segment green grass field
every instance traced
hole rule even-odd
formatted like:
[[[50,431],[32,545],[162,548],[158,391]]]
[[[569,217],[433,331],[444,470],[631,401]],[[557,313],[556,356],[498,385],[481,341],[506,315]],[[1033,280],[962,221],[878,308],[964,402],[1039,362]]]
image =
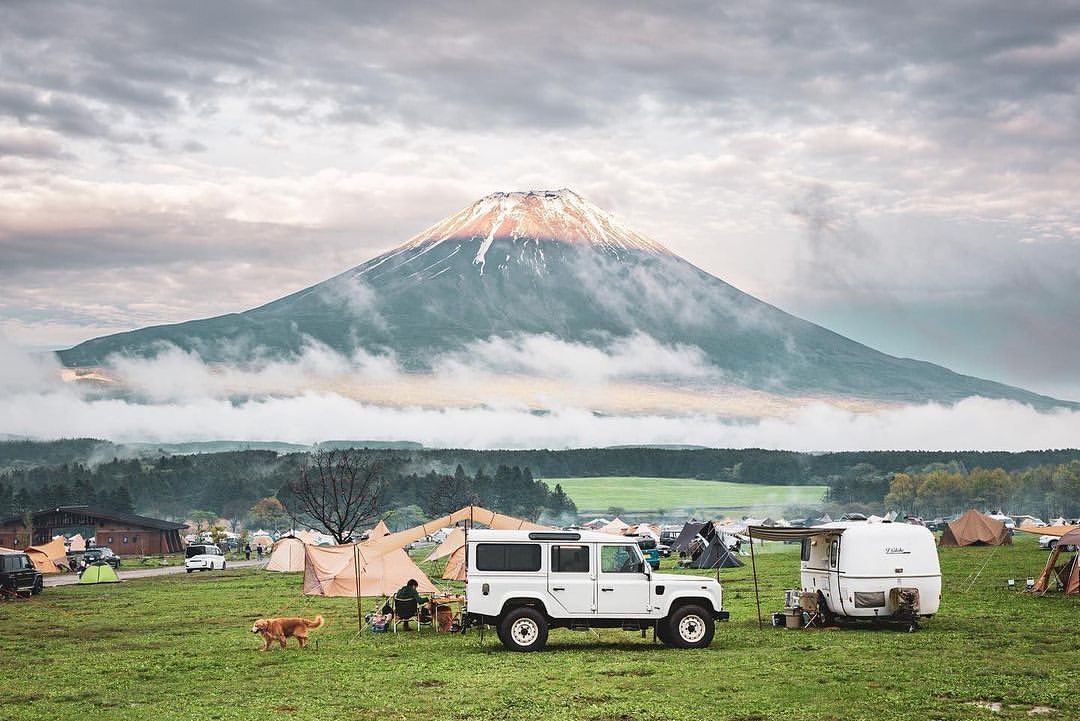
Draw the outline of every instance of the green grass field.
[[[1076,680],[1080,650],[1080,599],[1053,594],[1042,599],[1005,588],[1004,580],[1037,574],[1047,556],[1026,536],[1010,548],[943,549],[944,593],[942,612],[914,634],[893,630],[789,630],[757,627],[750,566],[721,572],[732,622],[720,625],[712,647],[697,651],[673,650],[623,631],[553,632],[548,652],[515,655],[501,649],[493,633],[440,636],[428,632],[356,635],[355,600],[302,597],[301,577],[244,569],[131,581],[116,585],[52,588],[30,601],[0,603],[0,717],[13,720],[124,719],[380,719],[573,719],[626,721],[728,719],[961,719],[1026,718],[1034,706],[1053,709],[1041,718],[1080,719]],[[319,647],[258,652],[260,639],[247,631],[256,616],[324,613],[329,625],[312,633]],[[765,611],[776,610],[798,575],[798,547],[773,544],[758,559]],[[994,714],[973,704],[982,701],[1001,702],[1002,711]]]
[[[820,505],[826,490],[826,486],[803,486],[763,485],[675,478],[619,477],[597,477],[593,478],[555,478],[543,480],[552,488],[559,483],[581,513],[606,513],[608,508],[617,507],[630,512],[644,512],[671,511],[678,509],[703,511],[716,515],[727,513],[777,513],[792,505]]]

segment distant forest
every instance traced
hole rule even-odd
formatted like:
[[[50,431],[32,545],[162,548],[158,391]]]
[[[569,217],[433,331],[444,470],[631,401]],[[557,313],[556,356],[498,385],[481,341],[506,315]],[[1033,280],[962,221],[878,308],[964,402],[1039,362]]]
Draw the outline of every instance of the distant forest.
[[[634,447],[602,449],[495,451],[435,449],[370,449],[384,463],[388,486],[380,505],[387,512],[407,508],[430,514],[476,502],[496,510],[534,519],[576,513],[573,503],[558,489],[550,490],[539,479],[550,477],[628,476],[690,478],[751,483],[826,485],[830,505],[881,508],[887,501],[899,510],[929,514],[951,513],[972,505],[1034,514],[1080,516],[1080,449],[1013,453],[892,451],[815,454],[755,449],[667,449]],[[143,448],[137,450],[90,438],[50,442],[0,441],[0,519],[52,505],[88,503],[165,518],[186,518],[194,511],[210,512],[242,521],[260,500],[276,495],[306,461],[307,453],[246,450],[190,455],[166,455]]]

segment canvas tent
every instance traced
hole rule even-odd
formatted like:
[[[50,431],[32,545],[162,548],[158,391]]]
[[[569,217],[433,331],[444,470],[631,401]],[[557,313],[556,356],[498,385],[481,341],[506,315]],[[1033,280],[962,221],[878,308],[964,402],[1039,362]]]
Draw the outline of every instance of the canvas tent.
[[[600,529],[600,532],[611,534],[621,535],[629,528],[629,524],[624,522],[619,518],[617,517]]]
[[[300,572],[304,571],[305,543],[295,536],[284,536],[274,543],[270,557],[265,570],[276,572]]]
[[[250,544],[254,547],[261,547],[265,550],[271,548],[273,544],[273,540],[269,535],[261,534],[257,534],[252,539]]]
[[[690,544],[705,525],[705,522],[688,521],[684,526],[678,537],[672,546],[672,549],[680,553],[686,552]]]
[[[693,560],[688,567],[710,569],[740,567],[744,565],[727,547],[724,541],[724,534],[716,529],[712,522],[708,522],[701,528],[688,548]]]
[[[441,577],[445,580],[466,581],[465,555],[465,548],[463,545],[451,554]]]
[[[303,594],[340,597],[375,596],[391,596],[411,579],[418,581],[418,590],[422,593],[433,593],[438,590],[402,548],[369,558],[365,557],[362,549],[358,544],[325,547],[305,545],[304,576]]]
[[[52,539],[49,543],[37,546],[30,546],[25,551],[38,570],[44,574],[59,573],[61,568],[69,569],[63,536]]]
[[[383,520],[380,520],[371,530],[369,533],[369,538],[379,538],[390,534],[390,530]]]
[[[975,510],[971,509],[955,520],[949,523],[940,540],[939,545],[945,547],[949,546],[996,545],[1010,545],[1013,541],[1007,529],[1002,522],[993,519]]]
[[[115,583],[120,581],[116,572],[108,563],[95,563],[87,567],[80,576],[78,583],[84,585],[102,583]]]
[[[86,542],[81,534],[76,534],[69,539],[68,543],[70,551],[84,551],[86,548]]]
[[[465,545],[466,536],[464,529],[458,527],[453,530],[428,556],[425,560],[429,562],[450,556]]]
[[[1046,565],[1035,585],[1033,591],[1041,594],[1050,589],[1052,578],[1056,577],[1057,582],[1061,584],[1064,593],[1071,595],[1080,595],[1080,551],[1074,552],[1072,558],[1061,566],[1055,566],[1065,547],[1080,548],[1080,526],[1061,535],[1056,546],[1051,552]]]

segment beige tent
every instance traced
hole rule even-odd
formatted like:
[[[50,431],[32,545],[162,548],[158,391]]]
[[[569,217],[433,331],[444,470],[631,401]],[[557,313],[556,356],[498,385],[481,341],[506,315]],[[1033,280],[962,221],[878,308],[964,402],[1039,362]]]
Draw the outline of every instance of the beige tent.
[[[409,529],[377,538],[372,537],[360,544],[365,556],[370,559],[376,555],[398,549],[447,527],[463,521],[503,530],[552,530],[547,527],[510,516],[503,515],[478,506],[466,506],[450,514],[432,520]]]
[[[303,541],[293,536],[285,536],[275,542],[265,570],[277,572],[304,572],[305,545]]]
[[[254,547],[261,546],[264,550],[272,547],[273,543],[273,539],[267,535],[260,534],[253,537],[250,544]]]
[[[554,530],[549,527],[537,524],[514,517],[493,512],[476,506],[471,508],[469,520],[474,524],[484,525],[497,530],[536,530],[547,531]],[[466,531],[458,526],[444,540],[425,560],[434,561],[451,555],[464,546],[466,538]]]
[[[622,535],[630,526],[617,517],[599,530],[604,533]]]
[[[76,534],[69,539],[69,550],[74,551],[84,551],[86,548],[86,542],[81,534]]]
[[[403,549],[396,549],[371,557],[365,556],[365,549],[360,544],[329,547],[304,545],[304,594],[311,595],[346,597],[372,596],[391,596],[411,579],[416,579],[420,593],[433,593],[437,590],[430,580]]]
[[[438,560],[451,555],[464,546],[466,538],[465,529],[458,527],[453,530],[444,540],[441,544],[434,549],[425,560],[428,562]]]
[[[61,569],[69,569],[63,536],[60,536],[43,545],[27,547],[26,552],[37,569],[44,574],[59,573]]]
[[[462,545],[450,555],[443,573],[441,577],[445,580],[466,581],[465,554],[465,549]]]
[[[391,533],[388,527],[382,519],[369,531],[369,538],[379,538],[390,534]]]
[[[1034,587],[1034,592],[1042,594],[1050,588],[1051,581],[1054,577],[1061,585],[1064,593],[1072,595],[1080,595],[1080,551],[1074,552],[1073,558],[1061,566],[1055,566],[1064,548],[1080,548],[1080,527],[1073,528],[1060,536],[1059,540],[1049,556],[1045,567]]]
[[[972,508],[948,525],[939,542],[940,546],[1004,545],[1011,545],[1012,539],[1007,529],[1002,522],[993,519]]]

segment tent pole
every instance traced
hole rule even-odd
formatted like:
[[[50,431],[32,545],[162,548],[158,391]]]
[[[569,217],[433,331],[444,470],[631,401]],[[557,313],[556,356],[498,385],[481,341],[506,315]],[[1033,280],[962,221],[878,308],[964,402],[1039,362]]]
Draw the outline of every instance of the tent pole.
[[[758,586],[758,580],[756,572],[756,560],[754,550],[754,539],[751,531],[748,530],[750,540],[752,564],[755,595],[755,599],[757,610],[757,615],[759,630],[762,629],[762,624],[759,593]]]
[[[357,634],[363,634],[364,630],[364,604],[360,597],[360,544],[358,543],[352,547],[352,568],[356,577],[356,630]]]

